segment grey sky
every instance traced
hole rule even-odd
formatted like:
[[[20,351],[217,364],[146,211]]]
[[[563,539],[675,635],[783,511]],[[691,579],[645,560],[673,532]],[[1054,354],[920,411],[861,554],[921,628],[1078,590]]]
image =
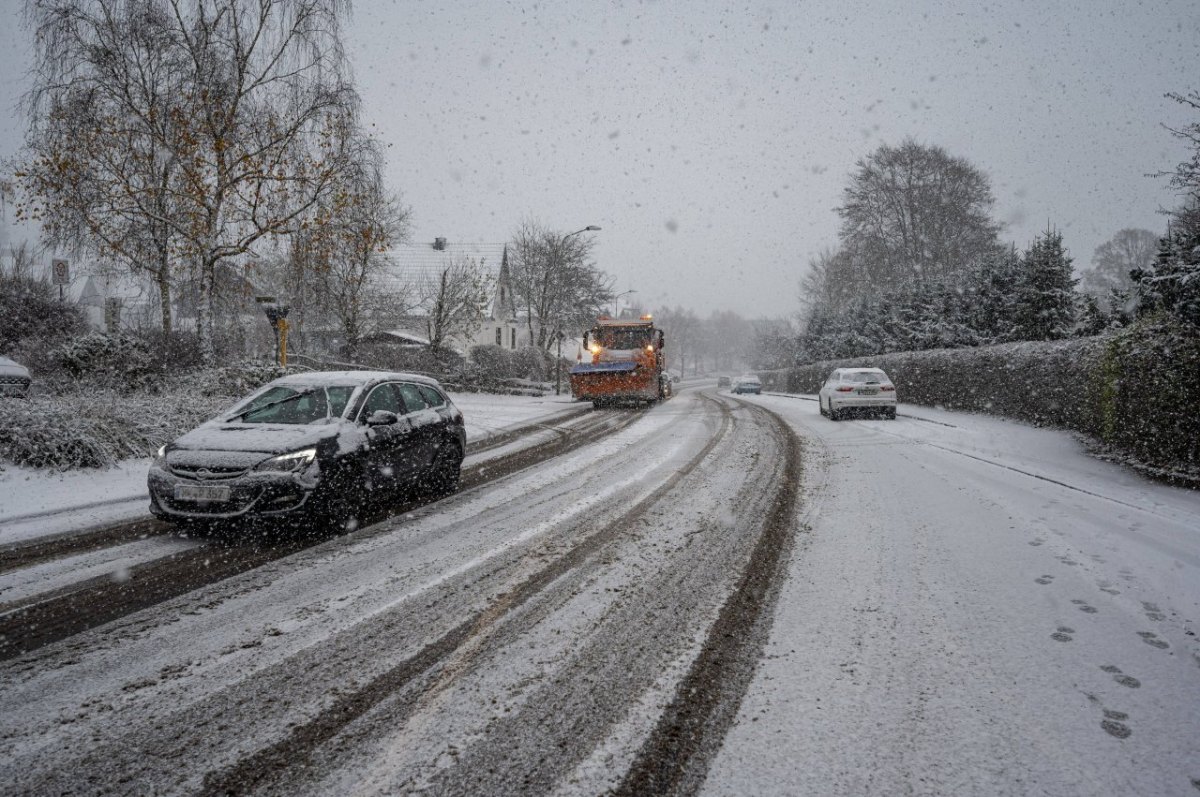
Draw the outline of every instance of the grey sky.
[[[368,118],[388,147],[389,176],[413,209],[415,240],[503,241],[523,217],[566,231],[597,223],[597,263],[645,303],[691,306],[701,313],[728,308],[752,316],[790,314],[798,308],[796,285],[811,254],[835,243],[840,192],[856,159],[909,135],[967,158],[991,175],[1006,238],[1023,246],[1049,221],[1061,228],[1078,264],[1088,264],[1093,249],[1123,226],[1163,227],[1156,210],[1173,202],[1162,181],[1144,177],[1184,159],[1183,147],[1160,126],[1186,118],[1163,94],[1200,87],[1200,3],[1190,0],[952,3],[867,1],[846,8],[835,0],[781,4],[556,2],[538,5],[444,0],[428,3],[358,0],[346,35]],[[10,109],[23,86],[28,34],[16,28],[19,0],[1,0],[5,23],[0,34],[0,104]],[[13,152],[22,125],[8,117],[0,121],[0,156]]]

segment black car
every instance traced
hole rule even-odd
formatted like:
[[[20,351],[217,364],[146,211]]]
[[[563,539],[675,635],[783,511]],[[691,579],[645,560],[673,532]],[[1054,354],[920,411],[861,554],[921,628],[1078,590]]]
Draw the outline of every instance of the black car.
[[[447,494],[457,489],[465,447],[464,418],[435,380],[417,375],[359,371],[304,373],[275,380],[218,417],[208,421],[160,449],[148,473],[152,514],[175,521],[200,521],[254,517],[306,517],[343,525],[372,499],[392,499],[415,489],[427,494]]]

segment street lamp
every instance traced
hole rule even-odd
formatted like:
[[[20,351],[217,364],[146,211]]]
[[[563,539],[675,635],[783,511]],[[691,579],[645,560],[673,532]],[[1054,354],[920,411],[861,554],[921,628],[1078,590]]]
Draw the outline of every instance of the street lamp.
[[[556,380],[555,395],[561,395],[561,374],[562,358],[561,351],[564,334],[560,329],[557,333]],[[562,243],[568,238],[586,232],[591,232],[600,231],[601,227],[594,225],[589,225],[581,229],[563,236],[554,249],[555,259],[555,266],[561,255],[561,249]]]
[[[619,293],[614,296],[614,307],[613,316],[615,319],[618,315],[618,311],[619,299],[623,296],[635,293],[638,291],[631,289],[624,292]]]

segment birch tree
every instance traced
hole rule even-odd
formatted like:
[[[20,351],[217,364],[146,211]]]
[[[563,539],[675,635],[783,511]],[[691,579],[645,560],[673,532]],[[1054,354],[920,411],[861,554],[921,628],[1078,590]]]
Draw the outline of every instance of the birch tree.
[[[178,211],[174,194],[179,173],[178,153],[163,144],[178,137],[174,104],[185,71],[171,36],[168,10],[163,3],[142,2],[35,2],[28,5],[37,27],[34,85],[26,100],[30,121],[25,164],[16,172],[27,199],[18,209],[22,218],[41,221],[44,241],[51,247],[116,263],[133,272],[146,274],[157,287],[162,329],[168,335],[172,330],[172,303],[177,237],[168,220]]]
[[[27,8],[37,30],[37,83],[30,96],[34,119],[56,122],[63,133],[97,92],[114,98],[98,111],[83,111],[83,119],[99,119],[78,147],[60,138],[51,143],[43,168],[79,175],[71,184],[94,190],[97,163],[116,176],[99,184],[105,208],[130,201],[138,225],[116,225],[118,231],[134,230],[133,240],[168,240],[168,251],[187,264],[198,284],[197,327],[204,361],[213,363],[213,295],[219,265],[249,254],[263,238],[295,234],[313,224],[316,207],[333,191],[339,176],[353,165],[357,96],[349,83],[339,27],[347,6],[339,0],[29,0]],[[134,162],[147,162],[132,181],[116,165],[126,151],[142,153]],[[116,114],[126,105],[137,124],[122,126]],[[84,230],[109,246],[125,238]],[[137,30],[146,46],[138,47],[119,31]],[[157,175],[156,193],[145,190],[149,175]],[[133,91],[141,80],[154,90]],[[80,212],[63,215],[78,224]]]

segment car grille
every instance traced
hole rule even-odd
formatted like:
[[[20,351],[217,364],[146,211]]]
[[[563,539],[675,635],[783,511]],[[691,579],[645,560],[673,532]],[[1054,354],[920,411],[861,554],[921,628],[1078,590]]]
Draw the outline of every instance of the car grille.
[[[170,465],[170,470],[174,475],[185,478],[202,481],[218,480],[235,478],[247,472],[247,468],[239,466],[193,465],[179,465]]]
[[[31,382],[30,378],[22,376],[12,375],[0,375],[0,385],[17,385],[23,387],[28,387]]]

